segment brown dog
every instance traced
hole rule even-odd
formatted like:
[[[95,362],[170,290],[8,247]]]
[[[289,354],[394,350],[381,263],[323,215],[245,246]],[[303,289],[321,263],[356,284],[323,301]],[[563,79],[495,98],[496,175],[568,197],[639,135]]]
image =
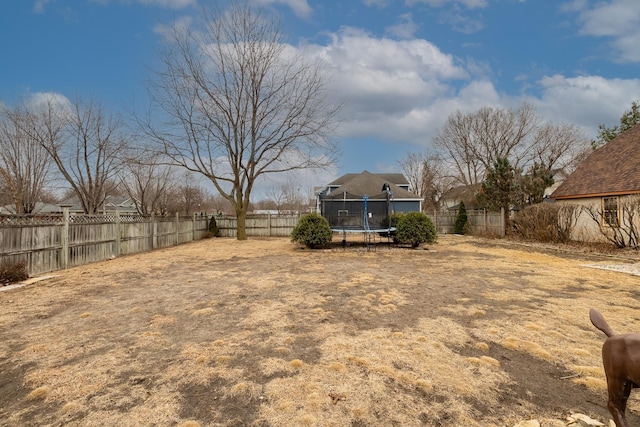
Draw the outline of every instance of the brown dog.
[[[640,383],[640,334],[631,333],[627,334],[615,334],[603,317],[597,310],[591,309],[589,313],[590,319],[593,325],[608,336],[604,343],[602,349],[602,358],[607,381],[608,395],[608,408],[617,427],[628,427],[625,416],[626,404],[632,388],[637,388]]]

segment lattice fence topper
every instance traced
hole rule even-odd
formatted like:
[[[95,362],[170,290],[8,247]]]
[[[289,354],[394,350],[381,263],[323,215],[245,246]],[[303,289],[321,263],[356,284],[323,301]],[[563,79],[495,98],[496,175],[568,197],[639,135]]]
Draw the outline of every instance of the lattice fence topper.
[[[26,226],[33,225],[50,225],[63,223],[63,216],[60,214],[48,214],[46,215],[0,215],[0,226],[11,226],[22,225]]]
[[[111,214],[94,214],[90,215],[86,214],[79,215],[69,215],[69,223],[78,224],[84,224],[112,222],[116,221],[115,215]]]
[[[135,214],[121,214],[120,217],[120,221],[124,223],[135,223],[148,222],[150,218],[151,217],[146,217],[141,215]]]

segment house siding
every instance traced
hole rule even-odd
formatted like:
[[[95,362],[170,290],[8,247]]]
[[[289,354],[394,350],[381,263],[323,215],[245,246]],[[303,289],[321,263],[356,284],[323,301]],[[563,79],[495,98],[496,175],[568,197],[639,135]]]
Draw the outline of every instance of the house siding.
[[[572,231],[571,239],[576,241],[589,242],[606,242],[607,240],[603,233],[611,234],[611,227],[605,224],[601,221],[598,225],[585,210],[589,208],[602,211],[603,201],[603,197],[611,197],[608,195],[602,195],[602,196],[573,199],[566,199],[556,200],[560,204],[579,206],[581,210],[578,216],[575,227]],[[624,217],[620,208],[622,204],[630,202],[633,198],[637,198],[639,195],[623,195],[619,197],[618,212],[621,227],[629,226],[628,219]],[[637,218],[635,224],[636,228],[640,226]]]

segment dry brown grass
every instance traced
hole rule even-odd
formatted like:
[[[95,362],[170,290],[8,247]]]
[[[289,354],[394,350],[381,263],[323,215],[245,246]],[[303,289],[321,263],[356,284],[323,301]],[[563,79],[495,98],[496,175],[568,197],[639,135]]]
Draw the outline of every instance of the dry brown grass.
[[[281,239],[250,240],[212,239],[179,247],[59,272],[56,278],[0,294],[0,384],[14,384],[0,396],[0,425],[42,424],[80,426],[125,425],[177,425],[183,427],[218,425],[320,426],[389,425],[503,426],[530,417],[563,417],[576,410],[606,419],[604,375],[600,363],[600,350],[604,337],[588,323],[588,308],[599,308],[616,331],[640,331],[638,291],[639,277],[583,266],[587,264],[611,263],[611,259],[564,257],[471,238],[441,236],[439,243],[427,251],[382,248],[375,252],[358,250],[308,251]],[[566,404],[562,411],[533,385],[543,380],[552,393],[585,397]],[[556,379],[542,373],[554,367],[565,369]],[[532,369],[529,374],[517,371],[515,362]],[[640,409],[635,397],[630,403],[632,413]]]

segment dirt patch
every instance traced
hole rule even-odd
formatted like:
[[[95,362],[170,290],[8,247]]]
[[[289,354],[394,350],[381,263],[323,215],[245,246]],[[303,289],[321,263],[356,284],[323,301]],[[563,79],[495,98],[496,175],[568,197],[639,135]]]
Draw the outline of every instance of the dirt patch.
[[[282,239],[258,239],[242,242],[229,239],[214,239],[57,272],[56,277],[0,293],[0,425],[159,425],[290,426],[428,425],[507,426],[528,418],[564,418],[575,410],[602,421],[607,420],[605,380],[599,356],[604,336],[589,324],[588,308],[597,307],[617,331],[640,331],[637,294],[640,277],[588,266],[612,265],[612,257],[459,236],[443,236],[425,251],[382,245],[371,247],[354,245],[311,251]],[[629,415],[631,424],[640,422],[638,401],[631,397]]]

